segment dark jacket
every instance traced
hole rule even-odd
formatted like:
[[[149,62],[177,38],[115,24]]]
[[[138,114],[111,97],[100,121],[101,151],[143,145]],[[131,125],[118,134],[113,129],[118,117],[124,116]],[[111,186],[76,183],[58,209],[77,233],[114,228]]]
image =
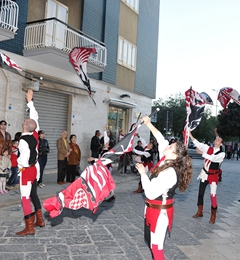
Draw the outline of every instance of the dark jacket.
[[[90,150],[95,152],[99,152],[100,150],[101,144],[100,146],[100,141],[99,137],[95,135],[95,136],[92,137],[91,141]]]
[[[39,153],[39,156],[46,156],[49,152],[50,150],[49,145],[47,140],[43,138],[39,138],[39,151],[38,149]]]

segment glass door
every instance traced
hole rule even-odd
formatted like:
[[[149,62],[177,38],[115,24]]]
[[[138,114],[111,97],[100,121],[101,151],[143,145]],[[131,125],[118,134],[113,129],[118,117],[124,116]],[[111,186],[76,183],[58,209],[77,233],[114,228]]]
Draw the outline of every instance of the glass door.
[[[127,119],[126,121],[127,115],[127,110],[125,109],[112,106],[109,106],[108,121],[108,128],[113,139],[115,144],[119,141],[120,137],[121,133],[122,135],[127,133]]]

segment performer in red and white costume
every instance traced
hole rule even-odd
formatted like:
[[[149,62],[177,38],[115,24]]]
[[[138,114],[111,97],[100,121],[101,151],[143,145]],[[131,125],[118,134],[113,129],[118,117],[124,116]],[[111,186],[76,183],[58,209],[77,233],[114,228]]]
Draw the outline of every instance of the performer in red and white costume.
[[[146,172],[150,172],[153,166],[153,153],[154,153],[153,149],[153,145],[151,142],[148,144],[147,145],[146,141],[137,134],[138,137],[140,142],[142,143],[142,148],[141,146],[133,149],[134,154],[136,154],[135,161],[144,165],[146,169]],[[141,181],[141,177],[140,180],[138,184],[138,189],[134,191],[132,192],[136,194],[138,193],[142,193],[143,191]],[[142,150],[139,149],[143,148],[142,149]]]
[[[22,236],[31,235],[35,234],[34,226],[45,226],[42,214],[40,201],[37,194],[37,181],[40,175],[39,165],[37,161],[38,155],[38,132],[39,128],[38,121],[38,114],[35,108],[32,100],[33,98],[33,91],[29,89],[27,93],[26,92],[27,105],[30,111],[30,118],[25,120],[22,126],[23,130],[19,143],[19,149],[20,155],[17,160],[20,173],[20,185],[21,199],[25,222],[25,229],[15,234]],[[31,201],[33,203],[35,211],[32,210]],[[37,220],[34,225],[35,217],[35,212]]]
[[[144,231],[145,239],[151,250],[154,260],[165,260],[164,256],[163,245],[167,229],[171,232],[173,217],[173,198],[175,193],[175,189],[178,187],[180,191],[185,191],[192,178],[192,169],[191,160],[185,147],[182,142],[176,142],[170,145],[167,140],[165,140],[162,134],[152,125],[149,117],[144,117],[143,120],[144,124],[149,128],[156,139],[159,145],[160,160],[151,172],[150,177],[147,176],[145,168],[143,164],[137,164],[136,166],[141,176],[142,185],[146,195],[145,208],[145,229]]]
[[[192,217],[194,218],[203,217],[203,212],[204,196],[205,190],[208,184],[210,185],[211,210],[211,215],[209,223],[213,224],[215,223],[217,208],[217,191],[218,179],[219,169],[221,164],[224,159],[225,155],[221,148],[223,139],[217,136],[213,144],[214,146],[212,147],[206,144],[201,143],[192,136],[191,132],[189,132],[189,136],[197,148],[197,152],[202,155],[204,159],[204,163],[203,168],[200,173],[198,177],[200,181],[197,206],[198,204],[198,209],[197,213]]]

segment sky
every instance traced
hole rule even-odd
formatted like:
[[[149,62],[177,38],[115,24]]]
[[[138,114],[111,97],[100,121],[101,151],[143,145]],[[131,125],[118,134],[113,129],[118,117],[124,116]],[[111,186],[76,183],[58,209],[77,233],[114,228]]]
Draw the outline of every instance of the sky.
[[[156,98],[165,98],[170,95],[188,90],[191,85],[194,91],[200,92],[206,92],[212,99],[216,107],[216,104],[221,110],[220,103],[216,99],[218,90],[224,87],[230,87],[236,90],[240,93],[240,0],[160,0],[159,46],[158,51],[157,85]]]

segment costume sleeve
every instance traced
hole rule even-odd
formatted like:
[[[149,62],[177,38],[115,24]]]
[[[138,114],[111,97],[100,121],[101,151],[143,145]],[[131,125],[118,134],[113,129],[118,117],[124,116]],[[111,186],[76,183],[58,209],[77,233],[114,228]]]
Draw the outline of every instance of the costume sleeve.
[[[206,144],[201,143],[196,139],[195,138],[193,142],[197,148],[204,153],[208,153],[207,152],[209,148],[210,147]]]
[[[109,144],[110,139],[107,134],[107,132],[105,129],[104,134],[104,147],[108,142]]]
[[[221,163],[224,159],[225,158],[225,154],[226,153],[222,152],[218,154],[214,154],[210,155],[206,153],[204,153],[203,152],[202,157],[209,160],[213,162]]]
[[[145,151],[141,151],[134,148],[133,151],[135,153],[138,155],[143,155],[147,158],[151,156],[151,154],[149,152]]]
[[[29,118],[35,120],[36,124],[37,124],[37,128],[35,130],[37,133],[39,130],[39,125],[38,120],[39,116],[38,118],[38,113],[35,108],[33,101],[29,101],[31,102],[27,103],[28,108],[30,109]]]
[[[20,155],[17,160],[18,164],[18,166],[20,169],[26,167],[30,166],[29,165],[30,152],[29,147],[26,141],[22,139],[20,139],[19,144],[19,149]]]
[[[162,132],[157,131],[159,132],[153,136],[156,138],[158,145],[159,158],[161,158],[163,156],[163,152],[165,149],[169,144],[169,143],[164,137],[161,133]]]
[[[171,167],[163,171],[159,173],[159,174],[156,178],[152,178],[151,182],[146,174],[141,175],[141,179],[143,188],[146,196],[148,199],[153,200],[164,194],[166,194],[170,188],[171,188],[176,184],[177,180],[177,176],[175,170]]]

